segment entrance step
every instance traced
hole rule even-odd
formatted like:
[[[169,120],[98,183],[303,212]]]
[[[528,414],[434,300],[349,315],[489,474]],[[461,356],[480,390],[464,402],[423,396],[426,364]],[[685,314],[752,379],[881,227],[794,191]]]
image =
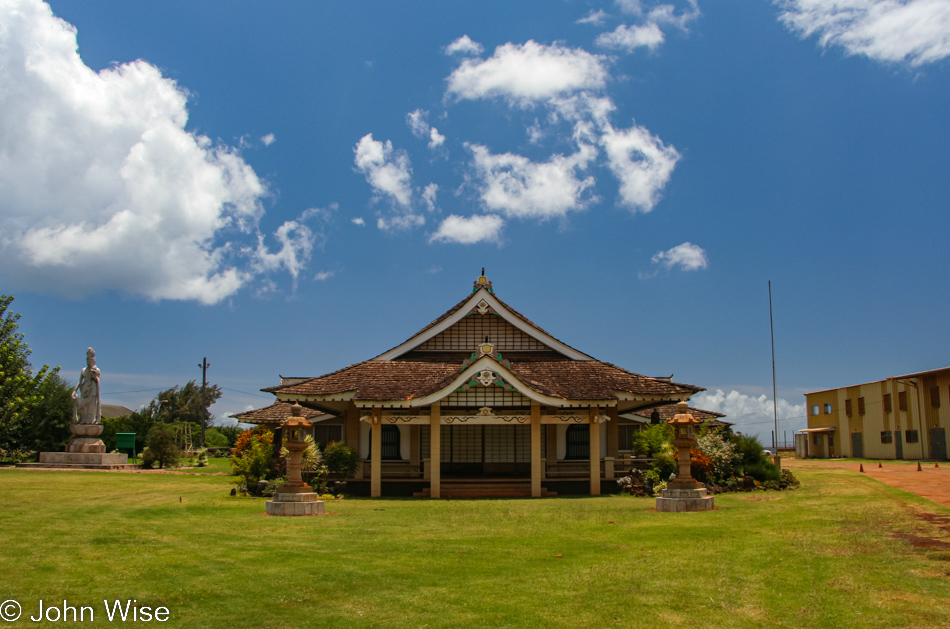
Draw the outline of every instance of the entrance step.
[[[441,497],[457,499],[478,498],[520,498],[531,497],[531,483],[503,481],[499,482],[441,482]],[[414,492],[413,497],[431,497],[430,488],[426,488],[419,492]],[[556,497],[557,493],[546,489],[542,486],[541,497]]]

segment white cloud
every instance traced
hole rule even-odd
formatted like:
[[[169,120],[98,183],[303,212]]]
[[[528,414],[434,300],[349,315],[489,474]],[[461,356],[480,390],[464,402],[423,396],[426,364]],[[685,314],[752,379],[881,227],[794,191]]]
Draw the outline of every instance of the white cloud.
[[[754,396],[746,395],[734,390],[727,393],[720,388],[713,392],[707,391],[696,394],[689,400],[690,406],[726,414],[725,420],[737,424],[734,428],[743,432],[770,435],[774,425],[775,409],[772,400],[765,395]],[[793,404],[779,397],[777,405],[777,415],[780,422],[784,420],[804,426],[805,404]],[[780,423],[779,430],[783,431],[788,424]],[[762,442],[768,447],[768,443]]]
[[[320,271],[314,276],[313,281],[325,281],[329,279],[334,276],[334,271]]]
[[[261,141],[265,146],[269,146],[274,143],[276,139],[274,133],[269,133],[261,137]]]
[[[276,252],[270,252],[265,245],[263,235],[258,235],[258,246],[254,253],[253,258],[259,270],[263,272],[284,269],[296,280],[299,274],[310,260],[314,241],[314,234],[307,225],[297,221],[286,221],[277,230],[275,237],[280,245],[280,249]]]
[[[355,217],[351,219],[352,223],[359,226],[365,226],[365,220],[361,217]]]
[[[454,41],[445,48],[445,54],[450,55],[458,54],[465,55],[480,55],[484,49],[482,45],[474,41],[467,35],[463,35]]]
[[[646,128],[635,125],[628,130],[616,130],[608,124],[600,140],[607,155],[609,167],[620,182],[620,202],[632,210],[650,212],[659,200],[661,192],[669,180],[680,156],[674,147],[665,145],[659,138],[651,134]]]
[[[445,136],[439,133],[435,127],[430,126],[426,119],[428,115],[428,111],[417,109],[407,115],[406,119],[411,131],[417,138],[429,138],[428,147],[433,150],[439,148],[445,142]]]
[[[429,212],[436,210],[436,198],[439,187],[436,183],[430,183],[423,189],[422,198],[425,203]]]
[[[641,0],[616,0],[616,4],[621,10],[623,12],[634,15],[641,15],[643,12]]]
[[[354,162],[358,171],[363,174],[378,196],[387,197],[399,205],[407,209],[410,205],[412,193],[411,178],[411,165],[408,157],[404,151],[394,150],[390,141],[383,142],[374,140],[371,133],[361,138],[354,149],[355,158]]]
[[[472,151],[474,175],[483,204],[490,210],[500,212],[510,217],[545,219],[564,216],[569,211],[583,209],[596,198],[585,192],[595,184],[593,177],[579,178],[575,171],[584,170],[596,155],[596,149],[588,145],[582,145],[575,154],[569,156],[553,155],[548,162],[533,162],[526,157],[510,153],[492,154],[486,147],[471,143],[467,147]]]
[[[950,3],[945,0],[839,0],[833,3],[822,0],[777,0],[777,4],[784,9],[779,18],[790,30],[804,39],[817,34],[821,47],[840,46],[850,55],[864,55],[876,61],[888,63],[905,63],[915,67],[950,57]]]
[[[613,31],[600,34],[595,41],[597,45],[607,48],[617,49],[630,52],[639,47],[645,47],[653,51],[666,40],[664,34],[657,24],[649,23],[641,26],[629,26],[621,24]]]
[[[698,6],[697,0],[688,0],[690,9],[677,14],[675,6],[670,4],[665,4],[659,5],[649,11],[647,15],[647,23],[669,25],[684,31],[687,30],[688,24],[699,17],[701,13]]]
[[[708,268],[708,259],[705,251],[700,247],[689,242],[685,242],[666,251],[659,252],[652,257],[651,261],[655,264],[660,264],[668,269],[670,269],[676,266],[685,271],[692,271]]]
[[[435,127],[431,127],[429,135],[430,139],[428,146],[431,149],[436,149],[443,145],[445,140],[445,136],[439,133]]]
[[[420,109],[417,109],[407,114],[406,119],[408,125],[413,135],[419,138],[424,138],[428,135],[430,127],[426,119],[428,112]]]
[[[496,48],[494,55],[487,59],[466,59],[449,75],[447,94],[460,99],[483,99],[501,97],[518,106],[526,107],[539,100],[545,100],[558,96],[565,96],[577,91],[603,88],[608,77],[607,59],[578,48],[570,48],[555,44],[549,46],[530,40],[523,44],[508,43]]]
[[[309,255],[306,226],[285,224],[276,235],[282,249],[276,253],[246,245],[258,239],[257,225],[263,211],[259,200],[267,193],[264,185],[234,147],[221,146],[184,128],[188,119],[187,92],[149,63],[140,60],[109,67],[97,73],[84,64],[77,51],[76,28],[53,15],[49,6],[36,0],[6,0],[0,6],[0,168],[0,264],[7,281],[40,292],[76,297],[113,289],[154,299],[196,300],[208,304],[224,300],[267,269],[282,268],[296,272]]]
[[[451,215],[445,218],[436,232],[430,237],[430,241],[452,242],[464,244],[473,244],[481,242],[498,242],[501,231],[505,223],[504,219],[496,215],[477,215],[469,217],[463,217],[455,215]]]
[[[405,214],[377,218],[377,228],[383,231],[405,231],[417,227],[423,226],[425,222],[424,216],[414,214],[410,212]]]
[[[642,3],[638,0],[622,0],[617,2],[623,12],[631,14],[641,18],[642,24],[636,25],[621,24],[613,31],[599,35],[595,42],[597,46],[630,52],[641,46],[655,51],[665,40],[665,35],[661,26],[667,26],[686,31],[690,22],[698,18],[701,14],[696,0],[688,0],[689,8],[679,13],[673,4],[661,4],[645,12]]]
[[[597,11],[592,10],[583,18],[578,19],[575,23],[582,24],[589,24],[599,26],[603,24],[609,15],[602,9],[595,10]]]

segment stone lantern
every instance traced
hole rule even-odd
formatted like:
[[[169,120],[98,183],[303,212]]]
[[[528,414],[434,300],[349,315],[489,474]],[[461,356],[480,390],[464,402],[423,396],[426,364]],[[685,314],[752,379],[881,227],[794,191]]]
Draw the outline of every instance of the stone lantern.
[[[266,514],[271,515],[285,516],[300,515],[320,515],[324,513],[324,503],[301,478],[301,456],[308,446],[305,439],[313,424],[303,417],[303,408],[295,403],[291,408],[291,416],[281,423],[282,433],[285,438],[284,445],[289,452],[287,471],[288,480],[276,492],[273,499],[266,502]]]
[[[677,412],[669,422],[674,427],[674,437],[672,444],[678,449],[678,473],[674,479],[668,482],[667,487],[657,499],[656,511],[702,511],[714,509],[714,498],[709,496],[705,486],[691,477],[691,449],[696,443],[695,434],[697,426],[701,423],[690,414],[687,401],[677,403]]]

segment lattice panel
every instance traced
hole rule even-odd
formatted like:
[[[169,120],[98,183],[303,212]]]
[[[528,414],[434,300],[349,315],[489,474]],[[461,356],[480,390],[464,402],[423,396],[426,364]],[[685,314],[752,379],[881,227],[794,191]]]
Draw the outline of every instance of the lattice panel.
[[[530,426],[522,425],[474,425],[472,426],[441,426],[441,455],[443,463],[530,463]],[[420,431],[420,458],[428,458],[430,453],[430,435],[427,427]],[[542,456],[547,450],[547,431],[542,431]]]
[[[422,350],[463,350],[472,351],[487,337],[490,343],[494,344],[497,351],[516,350],[549,350],[550,348],[513,326],[500,316],[495,314],[478,315],[474,314],[465,317],[454,325],[416,348]]]
[[[461,392],[453,393],[442,401],[443,414],[452,414],[448,407],[459,407],[480,408],[486,406],[493,408],[500,407],[530,407],[532,401],[517,391],[506,390],[501,387],[492,385],[487,387],[479,386],[473,387]]]

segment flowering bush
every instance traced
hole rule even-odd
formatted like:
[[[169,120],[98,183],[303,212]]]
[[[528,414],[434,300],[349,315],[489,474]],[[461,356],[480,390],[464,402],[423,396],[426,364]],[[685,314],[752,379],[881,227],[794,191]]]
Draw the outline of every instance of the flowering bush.
[[[700,450],[694,448],[690,450],[691,462],[691,466],[690,471],[693,478],[704,483],[714,480],[714,476],[713,472],[714,468],[712,459]]]
[[[740,457],[736,452],[735,444],[724,436],[720,430],[711,429],[703,427],[697,440],[697,449],[710,460],[711,469],[707,477],[709,481],[721,484],[734,473],[736,464],[740,461]]]

